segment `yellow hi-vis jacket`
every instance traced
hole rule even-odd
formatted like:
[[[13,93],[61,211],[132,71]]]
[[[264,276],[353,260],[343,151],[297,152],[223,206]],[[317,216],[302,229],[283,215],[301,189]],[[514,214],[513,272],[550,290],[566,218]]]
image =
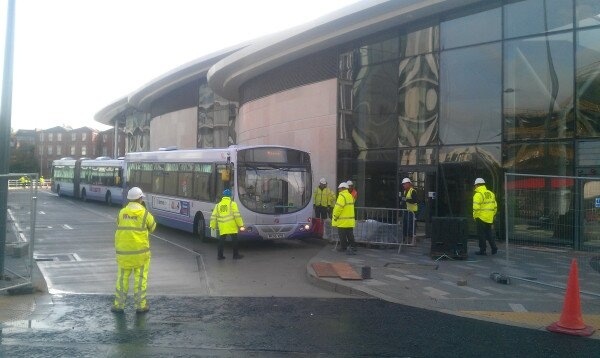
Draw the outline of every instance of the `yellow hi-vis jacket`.
[[[354,199],[348,191],[345,189],[339,192],[335,206],[333,210],[333,215],[332,226],[343,228],[351,228],[355,227]]]
[[[485,185],[479,185],[475,190],[473,198],[473,218],[476,219],[478,218],[487,223],[493,223],[497,210],[497,203],[495,199],[495,194],[487,189]]]
[[[414,213],[418,211],[418,204],[416,201],[416,196],[415,198],[416,193],[416,189],[414,187],[410,187],[406,192],[405,190],[406,205],[406,209],[409,211]]]
[[[127,204],[123,209],[121,209],[117,218],[117,228],[115,234],[115,244],[117,263],[120,268],[133,268],[141,266],[150,259],[150,247],[149,234],[153,232],[156,227],[156,223],[151,213],[140,203],[133,201]]]
[[[216,229],[218,224],[219,235],[234,234],[238,233],[238,229],[244,225],[242,217],[238,210],[237,204],[228,196],[224,196],[220,202],[214,207],[210,221],[210,229]]]
[[[332,191],[332,190],[327,187],[323,188],[322,190],[319,186],[315,188],[313,197],[314,201],[314,205],[319,206],[329,207],[333,207],[335,199],[335,195]]]

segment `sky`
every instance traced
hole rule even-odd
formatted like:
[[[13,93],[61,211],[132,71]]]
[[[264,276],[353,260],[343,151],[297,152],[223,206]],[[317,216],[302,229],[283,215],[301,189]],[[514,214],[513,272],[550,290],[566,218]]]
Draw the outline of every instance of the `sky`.
[[[228,47],[302,24],[357,2],[359,0],[217,0],[16,0],[11,129],[44,129],[62,125],[78,128],[84,126],[104,130],[110,128],[93,120],[94,115],[105,107],[122,98],[158,77],[188,62]],[[4,63],[7,0],[0,0],[0,65]]]

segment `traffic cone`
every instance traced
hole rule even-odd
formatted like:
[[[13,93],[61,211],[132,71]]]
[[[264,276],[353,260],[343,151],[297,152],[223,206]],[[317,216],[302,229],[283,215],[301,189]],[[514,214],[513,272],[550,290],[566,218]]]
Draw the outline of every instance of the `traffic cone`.
[[[582,317],[580,301],[580,293],[578,281],[578,271],[577,260],[573,258],[571,265],[565,296],[565,300],[563,306],[563,310],[559,321],[551,324],[545,328],[548,330],[554,332],[580,336],[591,336],[595,330],[593,327],[585,325]]]

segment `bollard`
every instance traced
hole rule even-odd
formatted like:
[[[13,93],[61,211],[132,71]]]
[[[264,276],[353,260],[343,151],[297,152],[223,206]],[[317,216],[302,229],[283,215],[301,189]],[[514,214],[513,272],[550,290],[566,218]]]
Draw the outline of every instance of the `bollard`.
[[[369,266],[363,266],[361,270],[361,275],[362,279],[370,279],[371,277],[371,267]]]

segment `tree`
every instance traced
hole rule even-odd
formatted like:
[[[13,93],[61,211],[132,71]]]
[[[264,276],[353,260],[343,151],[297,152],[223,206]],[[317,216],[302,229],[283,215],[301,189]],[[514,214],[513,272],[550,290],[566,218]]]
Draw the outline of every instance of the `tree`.
[[[30,144],[23,144],[17,148],[13,147],[11,151],[9,166],[9,172],[14,173],[39,173],[39,163],[35,155],[35,146]]]

